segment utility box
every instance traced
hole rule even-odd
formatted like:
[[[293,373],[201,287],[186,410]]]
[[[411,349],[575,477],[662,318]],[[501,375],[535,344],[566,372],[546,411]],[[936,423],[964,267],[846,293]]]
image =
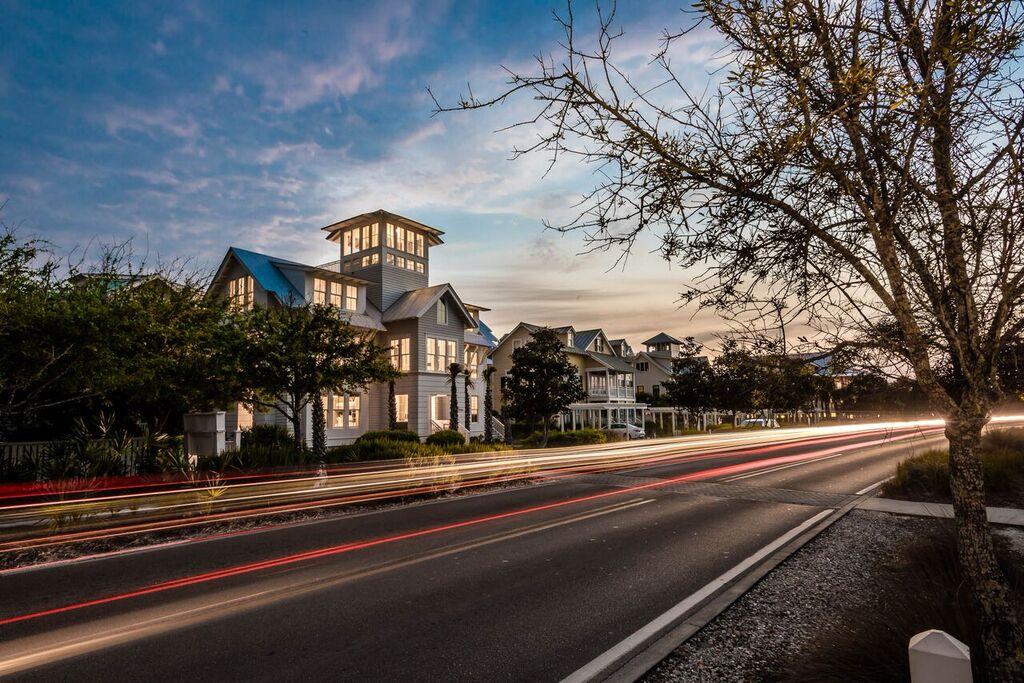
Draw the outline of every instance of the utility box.
[[[225,418],[226,414],[223,410],[214,412],[192,413],[184,414],[184,425],[185,447],[187,455],[204,456],[216,456],[225,451]]]
[[[970,660],[970,651],[968,646],[945,632],[934,629],[917,634],[911,639],[909,645],[909,662],[912,683],[972,683],[973,678]]]

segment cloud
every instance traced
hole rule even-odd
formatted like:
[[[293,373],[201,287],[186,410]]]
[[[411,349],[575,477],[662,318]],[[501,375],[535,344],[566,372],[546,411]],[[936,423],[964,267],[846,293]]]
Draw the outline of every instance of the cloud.
[[[307,159],[313,158],[321,151],[321,147],[314,142],[306,142],[293,144],[278,143],[271,147],[259,151],[255,156],[256,163],[263,165],[271,165],[282,159],[294,157],[303,157]]]
[[[158,55],[166,55],[166,46],[163,41],[158,39],[150,45],[153,52]]]
[[[108,134],[115,137],[123,130],[133,130],[156,138],[158,133],[169,134],[179,138],[194,140],[200,135],[200,125],[189,115],[180,113],[168,108],[148,108],[114,107],[102,117]]]

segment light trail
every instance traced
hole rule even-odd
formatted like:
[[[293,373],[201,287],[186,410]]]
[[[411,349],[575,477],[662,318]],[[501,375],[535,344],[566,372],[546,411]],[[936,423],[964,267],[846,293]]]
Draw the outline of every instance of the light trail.
[[[577,447],[455,456],[450,463],[422,465],[380,461],[333,474],[253,482],[239,482],[139,493],[122,493],[57,501],[35,501],[0,506],[0,551],[177,529],[216,522],[236,521],[260,516],[370,502],[448,490],[541,477],[545,479],[572,477],[582,474],[732,456],[754,457],[782,449],[885,433],[898,440],[941,429],[942,421],[931,420],[748,432],[657,441],[616,443],[582,449]],[[768,461],[759,458],[751,467],[764,467]],[[60,531],[48,528],[53,523]]]

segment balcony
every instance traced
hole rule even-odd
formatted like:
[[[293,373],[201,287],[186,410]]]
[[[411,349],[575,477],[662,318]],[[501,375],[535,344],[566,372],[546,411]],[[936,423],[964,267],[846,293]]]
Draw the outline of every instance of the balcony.
[[[594,372],[587,372],[586,382],[588,402],[635,401],[635,388],[630,374],[602,371]]]

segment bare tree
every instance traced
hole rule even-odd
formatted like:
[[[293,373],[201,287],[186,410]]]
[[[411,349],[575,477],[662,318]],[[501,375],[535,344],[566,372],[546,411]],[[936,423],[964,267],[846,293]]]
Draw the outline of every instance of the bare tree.
[[[1001,388],[998,367],[1004,349],[1020,341],[1024,320],[1024,256],[1021,205],[1024,115],[1020,56],[1024,23],[1022,3],[994,0],[700,0],[680,30],[667,31],[648,68],[628,74],[612,59],[618,31],[613,12],[598,8],[597,26],[585,40],[574,26],[573,6],[559,19],[565,31],[559,57],[538,57],[535,73],[510,73],[507,88],[485,100],[470,94],[446,109],[475,109],[496,105],[519,93],[533,97],[537,109],[517,126],[534,126],[537,140],[516,155],[537,151],[591,165],[600,180],[583,198],[576,218],[554,229],[583,231],[593,249],[620,248],[627,254],[639,235],[650,231],[660,236],[663,254],[687,267],[703,265],[703,274],[685,287],[684,298],[736,312],[756,300],[781,300],[800,311],[824,343],[858,346],[888,358],[914,376],[935,407],[945,415],[960,558],[980,608],[985,651],[996,680],[1024,679],[1024,640],[987,527],[978,443]],[[701,91],[688,87],[671,62],[679,49],[707,28],[725,44],[711,87]]]

